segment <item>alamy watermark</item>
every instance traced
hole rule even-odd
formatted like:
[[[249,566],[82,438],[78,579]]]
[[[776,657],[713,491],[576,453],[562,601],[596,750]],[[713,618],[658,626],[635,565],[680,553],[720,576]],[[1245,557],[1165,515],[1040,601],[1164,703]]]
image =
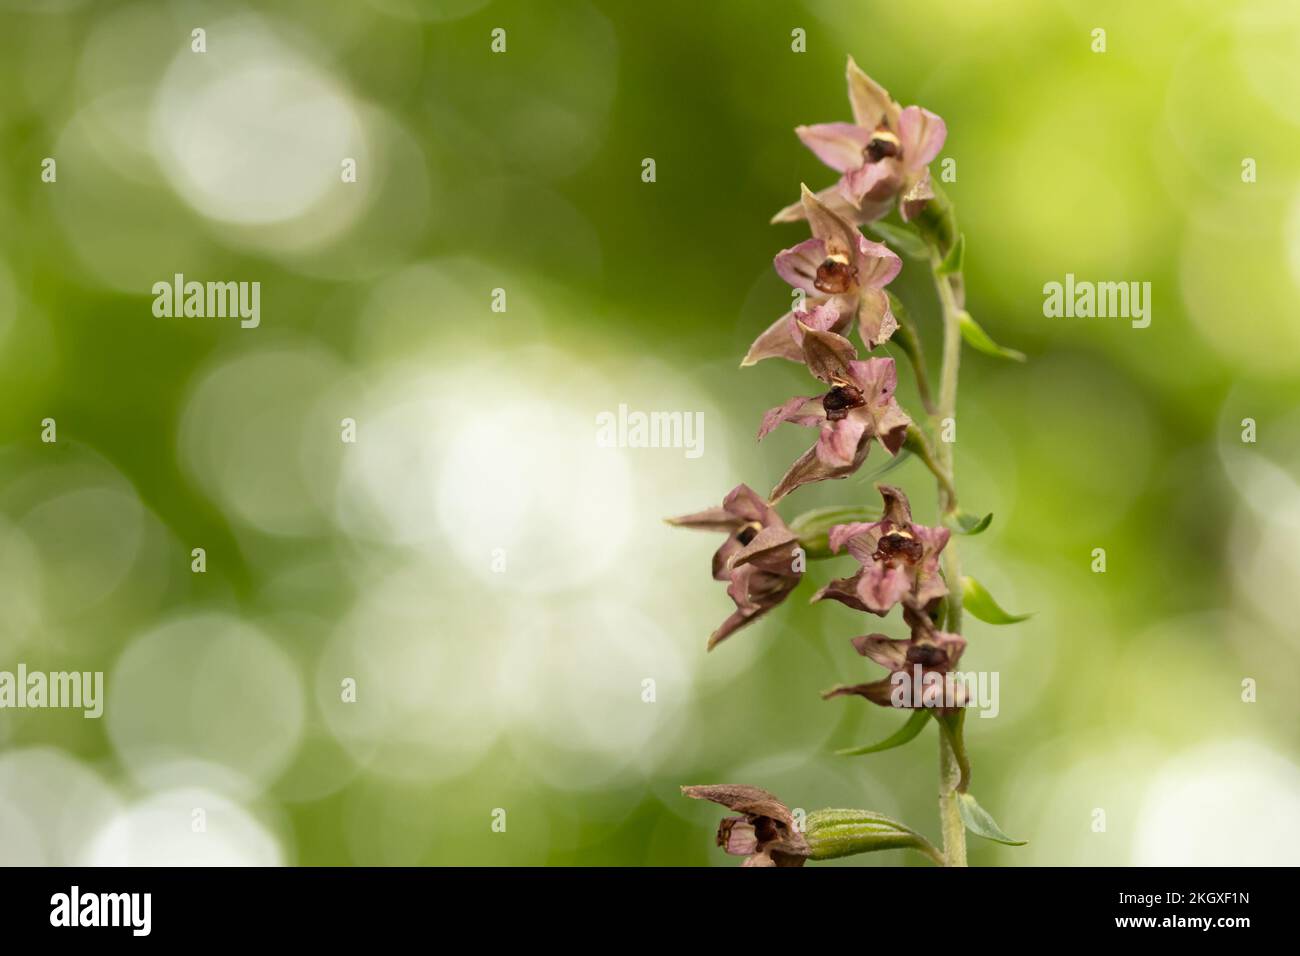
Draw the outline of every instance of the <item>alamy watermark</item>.
[[[1151,322],[1151,283],[1134,281],[1106,282],[1076,281],[1074,273],[1067,273],[1064,282],[1049,281],[1043,287],[1044,300],[1043,315],[1050,318],[1129,318],[1133,328],[1147,328]]]
[[[177,272],[171,282],[161,281],[154,283],[151,290],[154,296],[152,311],[155,317],[241,318],[241,328],[256,328],[260,323],[260,281],[234,281],[186,281],[183,274]]]
[[[85,718],[97,719],[102,716],[104,704],[104,672],[59,671],[55,672],[29,671],[24,663],[19,663],[16,672],[0,671],[0,709],[48,708],[53,709],[82,709]]]
[[[134,936],[141,937],[151,935],[151,892],[114,893],[82,893],[78,885],[73,885],[68,893],[56,893],[50,898],[51,911],[49,920],[52,927],[130,927]]]
[[[603,411],[596,415],[596,444],[602,448],[673,448],[684,449],[686,459],[698,459],[703,453],[704,412],[630,411],[626,404],[620,403],[617,412]]]
[[[897,708],[975,708],[981,718],[994,718],[1000,713],[999,692],[999,672],[951,671],[946,673],[932,670],[924,670],[920,664],[914,664],[911,674],[904,670],[894,672],[890,678],[891,687],[890,704]]]

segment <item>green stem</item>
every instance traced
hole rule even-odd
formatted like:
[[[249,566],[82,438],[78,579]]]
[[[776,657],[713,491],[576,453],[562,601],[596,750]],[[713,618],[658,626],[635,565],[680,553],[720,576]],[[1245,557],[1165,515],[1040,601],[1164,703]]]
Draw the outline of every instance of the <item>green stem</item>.
[[[966,866],[965,826],[960,813],[958,783],[961,773],[956,756],[947,736],[940,732],[940,786],[939,799],[945,863],[950,866]]]
[[[934,415],[936,408],[930,386],[920,339],[912,323],[903,310],[900,303],[895,309],[896,320],[900,323],[893,339],[908,358],[913,370],[918,395],[927,414]],[[891,298],[891,302],[898,301]]]
[[[939,503],[941,518],[952,517],[958,510],[954,484],[953,451],[952,443],[942,440],[943,422],[950,419],[954,420],[962,338],[959,319],[960,309],[956,302],[953,287],[949,277],[938,272],[941,257],[936,249],[932,254],[932,267],[942,309],[944,331],[939,403],[937,411],[939,441],[936,452],[942,475],[939,485]],[[960,564],[955,543],[951,541],[944,551],[944,569],[950,592],[957,599],[948,601],[948,616],[945,629],[958,634],[961,628]]]
[[[943,348],[938,406],[936,415],[940,439],[936,451],[943,479],[939,481],[939,506],[942,520],[953,516],[957,510],[954,478],[952,442],[942,441],[944,420],[955,419],[956,400],[962,338],[959,320],[959,310],[951,278],[939,271],[943,257],[938,247],[932,247],[931,264],[943,316]],[[957,755],[946,734],[940,733],[940,764],[939,797],[944,856],[950,866],[966,866],[965,827],[960,814],[958,788],[968,773],[959,763]],[[960,633],[962,624],[962,601],[960,560],[955,540],[950,540],[944,551],[944,575],[949,589],[944,627],[949,632]]]
[[[917,848],[922,853],[938,866],[942,867],[948,865],[947,861],[942,852],[927,841],[923,845]]]
[[[923,431],[914,424],[908,427],[904,446],[919,458],[936,479],[944,493],[948,495],[952,501],[956,502],[956,492],[950,478],[941,464]]]

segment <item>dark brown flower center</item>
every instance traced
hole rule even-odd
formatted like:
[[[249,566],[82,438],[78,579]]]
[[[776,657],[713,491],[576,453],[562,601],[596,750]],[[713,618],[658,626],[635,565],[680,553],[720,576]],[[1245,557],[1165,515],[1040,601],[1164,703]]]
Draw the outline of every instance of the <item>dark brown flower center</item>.
[[[841,294],[850,291],[856,279],[856,270],[843,256],[829,256],[817,268],[813,286],[820,291],[829,294]]]
[[[760,816],[755,818],[751,818],[760,849],[766,844],[778,840],[781,836],[781,831],[776,821],[768,817]]]
[[[947,655],[944,650],[934,644],[913,644],[908,650],[906,656],[907,663],[920,664],[924,667],[931,666],[942,666],[947,664]]]
[[[847,416],[849,411],[866,404],[862,391],[853,385],[836,385],[823,397],[822,402],[827,419],[831,421],[843,420]]]
[[[897,137],[887,129],[881,128],[874,133],[872,139],[864,149],[864,159],[870,163],[876,163],[887,157],[895,157],[901,155],[901,145]]]
[[[755,522],[751,522],[739,530],[737,534],[737,540],[742,545],[748,545],[757,535],[761,529],[761,525]]]
[[[901,559],[910,564],[914,564],[920,561],[923,554],[923,545],[909,532],[899,529],[890,532],[882,536],[877,543],[877,549],[873,556],[874,560],[883,561]]]

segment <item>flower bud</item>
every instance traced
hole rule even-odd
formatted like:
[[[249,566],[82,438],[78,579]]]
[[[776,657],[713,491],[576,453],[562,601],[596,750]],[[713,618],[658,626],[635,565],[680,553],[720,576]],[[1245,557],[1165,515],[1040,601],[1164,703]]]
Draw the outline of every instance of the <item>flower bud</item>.
[[[941,863],[942,857],[938,850],[923,837],[894,820],[870,811],[851,809],[823,809],[811,813],[807,816],[804,834],[812,860],[826,860],[880,850],[907,848],[915,849]]]

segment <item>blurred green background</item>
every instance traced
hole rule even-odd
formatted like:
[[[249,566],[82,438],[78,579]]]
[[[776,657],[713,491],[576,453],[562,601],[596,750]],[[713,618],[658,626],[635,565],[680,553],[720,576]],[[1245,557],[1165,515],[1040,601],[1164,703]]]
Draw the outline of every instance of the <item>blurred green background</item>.
[[[795,366],[735,367],[748,344],[790,301],[770,259],[807,233],[766,222],[776,209],[835,178],[791,134],[795,124],[848,119],[842,70],[848,53],[898,98],[944,116],[958,181],[946,185],[967,236],[968,307],[993,337],[1030,354],[1024,367],[968,353],[963,362],[956,467],[964,503],[996,517],[990,532],[961,542],[965,568],[1030,622],[1004,629],[970,622],[964,667],[1000,672],[1001,714],[968,722],[974,794],[1024,848],[972,841],[973,864],[1290,863],[1300,862],[1300,414],[1300,8],[1289,2],[552,2],[489,0],[226,3],[0,1],[0,669],[105,671],[105,717],[53,710],[0,710],[0,863],[580,864],[733,865],[712,843],[715,808],[677,796],[681,783],[755,783],[796,807],[865,806],[897,816],[937,839],[935,737],[865,759],[831,753],[888,734],[898,718],[858,700],[820,701],[819,690],[875,673],[847,643],[881,622],[802,599],[849,562],[820,562],[791,602],[705,656],[705,638],[732,607],[707,570],[717,539],[666,528],[661,517],[711,506],[741,480],[766,491],[810,437],[792,427],[755,446],[761,412],[809,386]],[[1152,283],[1153,321],[1044,318],[1042,287],[1065,277]],[[629,408],[705,412],[704,451],[596,448],[595,415]],[[261,325],[151,314],[153,282],[187,279],[261,282]],[[936,309],[926,271],[909,261],[895,284],[937,356]],[[796,492],[781,510],[875,499],[865,473]],[[933,520],[933,484],[913,461],[890,473]],[[895,851],[846,865],[915,862]],[[356,159],[357,183],[340,182],[342,159]],[[42,419],[56,419],[57,443],[40,442]],[[190,52],[192,29],[206,30],[207,53]],[[206,549],[206,573],[191,572],[191,549]],[[506,29],[506,53],[490,51],[492,29]]]

